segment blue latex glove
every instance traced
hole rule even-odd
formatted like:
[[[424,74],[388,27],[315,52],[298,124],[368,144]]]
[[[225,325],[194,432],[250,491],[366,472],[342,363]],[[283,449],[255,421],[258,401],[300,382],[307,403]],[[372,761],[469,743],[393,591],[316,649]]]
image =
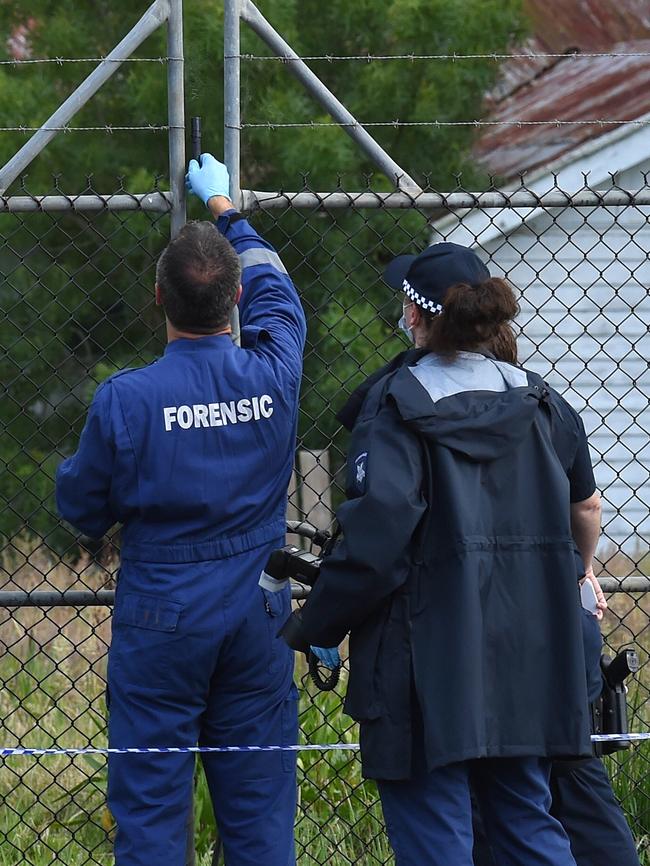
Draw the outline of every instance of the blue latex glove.
[[[229,174],[226,166],[208,153],[200,155],[200,163],[195,159],[190,160],[185,180],[187,192],[197,195],[206,205],[209,198],[213,196],[221,196],[230,197],[229,184]]]
[[[341,661],[338,648],[326,648],[318,647],[311,645],[310,649],[325,666],[330,669],[333,670],[341,666]]]

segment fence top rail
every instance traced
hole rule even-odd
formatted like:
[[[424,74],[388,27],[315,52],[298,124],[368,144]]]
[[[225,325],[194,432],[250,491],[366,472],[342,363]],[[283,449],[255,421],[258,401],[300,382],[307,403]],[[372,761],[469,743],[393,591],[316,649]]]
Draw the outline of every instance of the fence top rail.
[[[167,191],[157,191],[143,194],[120,193],[104,195],[96,193],[73,196],[58,194],[39,196],[24,195],[18,196],[0,197],[0,213],[61,212],[144,211],[166,213],[171,210],[171,193]]]
[[[304,191],[294,192],[242,191],[243,209],[247,211],[297,208],[302,209],[365,209],[404,209],[413,208],[425,210],[445,209],[452,210],[475,209],[554,208],[650,206],[650,185],[636,190],[627,190],[615,187],[609,189],[597,190],[586,187],[571,193],[554,188],[542,194],[525,189],[474,192],[462,191],[446,193],[436,192],[424,192],[417,194],[402,192],[375,192],[367,190],[356,192],[320,192]]]
[[[650,206],[650,185],[636,190],[628,190],[615,187],[599,190],[586,187],[571,193],[556,188],[540,194],[526,189],[505,190],[440,192],[424,192],[417,194],[402,192],[345,191],[323,192],[310,191],[282,192],[242,190],[242,209],[247,212],[290,209],[366,209],[473,210],[532,208],[576,208]],[[0,213],[57,212],[145,211],[167,213],[171,207],[171,194],[168,190],[134,194],[126,193],[68,195],[61,193],[46,195],[27,195],[0,197]]]

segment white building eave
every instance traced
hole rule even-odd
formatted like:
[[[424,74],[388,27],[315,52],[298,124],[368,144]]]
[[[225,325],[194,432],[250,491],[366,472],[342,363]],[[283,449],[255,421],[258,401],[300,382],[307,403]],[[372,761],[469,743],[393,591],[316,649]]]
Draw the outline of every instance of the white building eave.
[[[525,187],[539,195],[555,188],[570,194],[576,193],[585,186],[585,175],[590,188],[594,189],[611,187],[611,172],[621,173],[641,163],[650,156],[650,113],[639,118],[645,125],[622,126],[587,142],[556,161],[525,176]],[[542,208],[523,208],[511,209],[504,208],[481,211],[473,209],[458,211],[432,223],[433,241],[443,239],[468,246],[479,246],[487,244],[499,237],[510,234],[523,224],[531,222],[545,213]],[[486,217],[492,218],[486,226]]]

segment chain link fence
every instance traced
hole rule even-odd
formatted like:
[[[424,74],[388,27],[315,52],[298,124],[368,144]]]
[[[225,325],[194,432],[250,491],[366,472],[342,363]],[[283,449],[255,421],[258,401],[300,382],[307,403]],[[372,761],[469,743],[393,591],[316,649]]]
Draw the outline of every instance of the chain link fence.
[[[569,206],[572,197],[558,189],[555,204],[519,207],[508,192],[492,210],[470,196],[461,212],[452,196],[426,194],[396,206],[369,190],[360,195],[310,193],[299,210],[281,196],[251,217],[258,230],[276,246],[301,292],[309,322],[298,449],[287,517],[328,529],[343,492],[340,477],[347,441],[333,414],[356,384],[405,346],[395,330],[401,303],[380,281],[381,270],[392,257],[444,238],[473,244],[496,272],[508,276],[521,294],[520,361],[546,376],[583,413],[604,503],[604,534],[598,554],[611,605],[602,626],[610,649],[635,644],[643,665],[629,693],[634,729],[647,730],[650,681],[648,658],[648,596],[644,592],[650,523],[644,491],[650,460],[649,429],[650,263],[642,237],[650,211],[647,188],[613,206],[597,192],[583,190],[588,206]],[[29,606],[0,606],[0,746],[42,747],[105,746],[104,673],[110,637],[110,610],[100,593],[114,588],[119,560],[119,538],[108,538],[94,550],[85,549],[56,516],[52,482],[57,463],[74,449],[95,386],[115,370],[150,363],[164,348],[164,326],[153,299],[154,264],[169,235],[169,216],[146,208],[146,197],[130,197],[129,211],[79,212],[70,197],[68,210],[0,213],[0,297],[2,332],[2,483],[0,591],[32,593]],[[106,769],[102,756],[7,757],[0,768],[0,864],[110,864],[114,826],[105,804]],[[300,864],[392,864],[374,785],[362,782],[358,757],[350,751],[304,752],[299,757],[300,806],[296,831]],[[304,742],[357,742],[357,730],[341,709],[345,670],[337,693],[316,694],[299,659],[296,670],[302,688],[301,725]],[[650,830],[650,788],[643,745],[610,760],[615,785],[642,850]],[[207,787],[197,770],[195,801],[195,834],[199,865],[217,862]],[[99,592],[91,606],[71,606],[33,593]]]

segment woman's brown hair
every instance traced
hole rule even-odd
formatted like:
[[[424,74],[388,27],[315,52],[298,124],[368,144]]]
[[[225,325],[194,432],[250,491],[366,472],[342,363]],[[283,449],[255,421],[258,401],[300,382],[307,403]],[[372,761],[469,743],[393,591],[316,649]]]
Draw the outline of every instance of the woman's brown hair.
[[[507,281],[498,277],[491,277],[477,286],[459,284],[449,287],[443,302],[443,312],[434,316],[423,311],[426,330],[425,347],[438,354],[453,356],[460,351],[472,351],[480,348],[490,350],[498,359],[513,362],[517,360],[516,337],[511,324],[519,310],[513,290]]]
[[[518,364],[518,357],[517,338],[514,330],[510,322],[500,324],[498,332],[493,339],[486,344],[485,348],[494,355],[497,360],[504,361],[513,364]]]

